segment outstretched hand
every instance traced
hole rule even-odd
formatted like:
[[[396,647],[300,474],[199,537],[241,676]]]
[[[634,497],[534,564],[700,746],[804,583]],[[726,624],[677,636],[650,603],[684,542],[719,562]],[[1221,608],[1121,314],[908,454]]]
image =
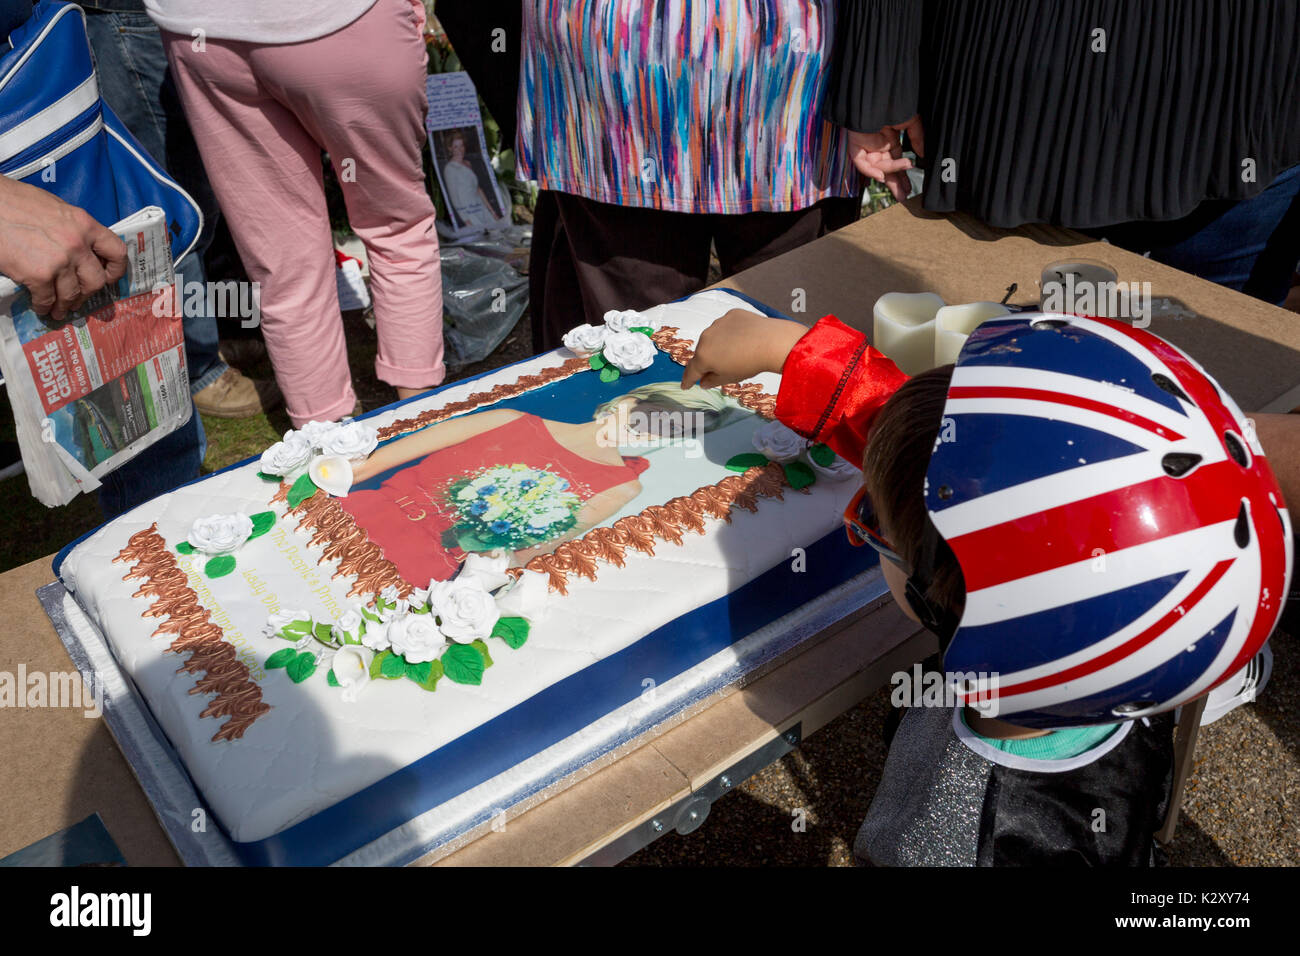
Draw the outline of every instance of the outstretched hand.
[[[45,190],[0,176],[0,272],[29,289],[33,311],[60,321],[96,292],[124,276],[127,266],[127,249],[121,239],[80,208],[72,206]]]
[[[763,316],[736,308],[721,316],[701,334],[694,355],[686,366],[682,380],[682,388],[687,389],[698,383],[702,388],[710,388],[747,379],[765,372],[779,373],[790,351],[807,330],[806,326],[793,321]]]

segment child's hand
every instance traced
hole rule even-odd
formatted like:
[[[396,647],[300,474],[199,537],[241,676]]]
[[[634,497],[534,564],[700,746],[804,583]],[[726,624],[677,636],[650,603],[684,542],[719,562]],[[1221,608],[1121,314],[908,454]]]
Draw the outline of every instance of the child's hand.
[[[790,351],[808,329],[803,325],[793,321],[768,317],[735,308],[717,320],[700,335],[693,358],[686,366],[681,387],[686,390],[697,383],[704,388],[710,388],[747,379],[764,372],[779,373]]]

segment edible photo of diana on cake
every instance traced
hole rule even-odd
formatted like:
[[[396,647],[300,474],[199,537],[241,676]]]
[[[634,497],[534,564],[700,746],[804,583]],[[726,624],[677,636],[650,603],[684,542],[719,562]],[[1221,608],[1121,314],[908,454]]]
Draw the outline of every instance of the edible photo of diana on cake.
[[[585,373],[481,411],[450,418],[384,444],[354,470],[353,488],[339,502],[407,581],[419,585],[452,577],[468,553],[501,549],[510,552],[516,567],[596,527],[716,482],[727,474],[724,463],[736,452],[752,449],[751,436],[760,419],[717,391],[681,390],[676,366],[669,367],[672,380],[604,383]]]

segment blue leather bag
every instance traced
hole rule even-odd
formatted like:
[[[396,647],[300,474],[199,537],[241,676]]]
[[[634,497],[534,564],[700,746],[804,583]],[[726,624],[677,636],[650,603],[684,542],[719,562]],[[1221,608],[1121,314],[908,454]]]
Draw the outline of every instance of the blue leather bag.
[[[0,173],[52,192],[68,203],[82,208],[107,227],[149,205],[160,206],[167,214],[173,261],[177,266],[195,245],[202,227],[202,215],[195,201],[171,179],[134,138],[100,96],[82,9],[73,3],[40,0],[29,19],[9,35],[10,49],[0,57]]]

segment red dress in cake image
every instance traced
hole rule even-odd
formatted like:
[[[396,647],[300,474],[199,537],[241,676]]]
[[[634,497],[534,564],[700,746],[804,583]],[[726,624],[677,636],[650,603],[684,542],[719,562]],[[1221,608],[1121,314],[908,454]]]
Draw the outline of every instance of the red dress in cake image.
[[[597,407],[593,420],[574,424],[509,409],[492,409],[453,418],[387,444],[355,466],[353,489],[338,502],[396,567],[403,579],[417,586],[452,577],[469,551],[511,551],[513,565],[523,564],[613,517],[643,492],[640,477],[650,465],[649,457],[623,455],[619,446],[637,445],[647,424],[665,433],[695,427],[704,431],[744,410],[733,409],[716,393],[682,389],[675,383],[650,383]]]

